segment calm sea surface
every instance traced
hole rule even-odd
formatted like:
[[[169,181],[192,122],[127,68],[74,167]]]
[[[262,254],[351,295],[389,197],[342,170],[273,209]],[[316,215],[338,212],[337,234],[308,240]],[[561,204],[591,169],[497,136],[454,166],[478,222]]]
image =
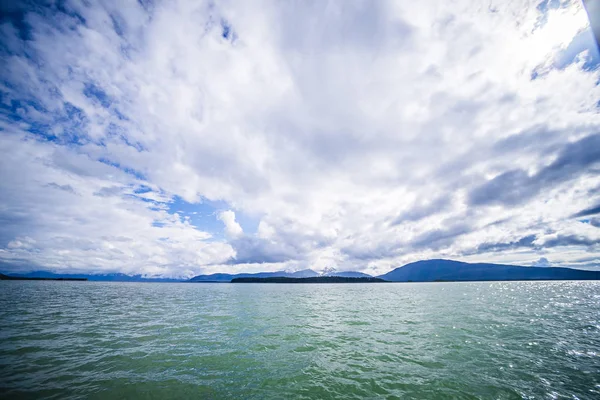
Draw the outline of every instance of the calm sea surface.
[[[264,399],[393,398],[600,399],[600,282],[538,282],[398,284],[185,284],[28,281],[0,281],[0,398],[214,398]]]

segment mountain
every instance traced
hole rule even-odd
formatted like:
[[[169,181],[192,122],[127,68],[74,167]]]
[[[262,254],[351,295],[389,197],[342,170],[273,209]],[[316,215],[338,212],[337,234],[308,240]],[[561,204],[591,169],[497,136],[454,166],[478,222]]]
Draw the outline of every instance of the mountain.
[[[129,275],[121,273],[99,274],[62,274],[45,271],[35,271],[21,274],[13,273],[5,274],[7,280],[11,277],[20,278],[51,279],[85,279],[91,281],[137,282],[181,282],[189,280],[183,279],[157,278],[147,277],[140,275]],[[207,275],[201,275],[193,277],[189,281],[196,282],[230,282],[232,279],[241,277],[258,278],[278,277],[301,278],[308,278],[320,276],[318,272],[308,269],[292,272],[283,271],[252,273],[231,274],[223,273],[218,273]],[[371,277],[369,275],[358,272],[346,271],[333,273],[331,276],[352,277]]]
[[[320,276],[331,276],[337,271],[335,267],[326,267],[321,271]]]
[[[263,277],[282,276],[280,275],[273,275],[274,273],[258,273],[254,274],[246,273],[237,274],[217,273],[206,275],[199,275],[194,277],[189,280],[192,282],[229,282],[233,279],[239,277]]]
[[[368,274],[356,271],[336,271],[328,275],[329,276],[339,277],[358,278],[371,278],[372,276]]]
[[[440,259],[433,259],[414,262],[395,269],[377,277],[388,281],[399,282],[467,281],[498,281],[521,280],[600,280],[600,271],[592,271],[553,267],[528,267],[509,265],[485,263],[470,263]],[[196,276],[190,279],[191,282],[229,282],[237,278],[303,278],[326,277],[361,278],[370,278],[370,275],[355,271],[340,271],[330,268],[320,274],[310,269],[293,272],[282,271],[232,274],[220,273]],[[127,275],[122,273],[100,274],[62,274],[45,271],[36,271],[22,274],[10,273],[4,275],[3,279],[20,278],[47,279],[83,279],[91,281],[134,282],[182,282],[187,280],[181,279],[159,278],[145,277],[141,275]]]
[[[304,278],[280,277],[268,277],[264,278],[250,277],[246,277],[234,278],[230,283],[306,283],[382,283],[387,282],[383,279],[372,277],[353,277],[329,276],[319,275],[321,276],[316,276]]]
[[[519,280],[600,280],[600,271],[586,271],[567,268],[549,267],[527,267],[508,265],[484,263],[469,263],[440,259],[434,259],[415,262],[395,269],[378,277],[389,281],[400,282],[465,281],[496,281]]]
[[[311,269],[300,270],[301,271],[291,272],[282,271],[251,273],[230,274],[224,273],[218,273],[207,275],[197,275],[189,280],[193,282],[229,282],[233,279],[238,278],[264,278],[279,277],[302,278],[314,277],[320,275]]]
[[[218,273],[207,275],[197,275],[189,280],[193,282],[228,282],[238,278],[278,278],[282,277],[289,278],[311,278],[321,276],[329,276],[353,278],[370,278],[371,275],[353,271],[346,271],[338,272],[332,269],[331,270],[327,270],[325,274],[320,274],[310,269],[306,269],[294,272],[280,271],[270,272],[248,273],[232,274],[222,273]]]
[[[285,275],[284,276],[296,278],[305,278],[314,277],[319,275],[318,273],[310,269],[306,269],[298,271],[291,273],[289,273]]]
[[[34,279],[85,279],[89,281],[103,281],[126,282],[181,282],[181,279],[157,278],[144,277],[141,275],[127,275],[122,273],[100,274],[59,274],[46,271],[35,271],[27,273],[21,274],[12,273],[6,275],[10,277]]]
[[[346,277],[359,278],[357,277],[366,278],[371,277],[371,275],[360,272],[354,271],[338,271],[333,267],[327,267],[321,272],[320,276],[329,276],[342,277]]]

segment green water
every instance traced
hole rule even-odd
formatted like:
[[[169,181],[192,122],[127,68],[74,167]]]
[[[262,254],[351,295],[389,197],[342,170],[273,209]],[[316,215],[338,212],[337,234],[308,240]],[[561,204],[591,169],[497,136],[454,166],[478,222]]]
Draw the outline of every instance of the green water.
[[[533,282],[405,284],[172,284],[34,281],[0,281],[0,398],[210,398],[275,399],[427,398],[544,399],[548,398],[583,399],[600,398],[600,282]]]

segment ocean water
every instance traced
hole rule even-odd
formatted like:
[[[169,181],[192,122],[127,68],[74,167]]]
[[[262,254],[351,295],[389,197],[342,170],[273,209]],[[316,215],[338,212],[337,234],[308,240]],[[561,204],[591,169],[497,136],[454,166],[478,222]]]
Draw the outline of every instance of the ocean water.
[[[134,398],[269,399],[355,399],[371,398],[402,399],[478,399],[600,399],[600,282],[533,282],[372,284],[194,284],[27,281],[0,281],[0,398],[92,398],[105,399]]]

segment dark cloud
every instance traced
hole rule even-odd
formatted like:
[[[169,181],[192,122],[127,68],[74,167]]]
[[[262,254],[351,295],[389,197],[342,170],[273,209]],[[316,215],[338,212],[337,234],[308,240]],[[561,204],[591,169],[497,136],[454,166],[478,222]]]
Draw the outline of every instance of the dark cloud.
[[[544,143],[546,145],[561,137],[561,132],[556,130],[549,130],[547,126],[543,125],[539,125],[509,136],[498,141],[492,146],[493,152],[497,154],[505,154],[509,152],[520,151],[518,152],[531,151],[538,152],[540,148],[540,143]]]
[[[399,244],[381,244],[374,247],[348,246],[341,249],[342,254],[351,259],[368,262],[368,261],[379,260],[394,256],[398,253],[399,248]]]
[[[469,195],[469,203],[472,205],[500,204],[509,205],[516,205],[535,195],[539,189],[534,185],[530,184],[530,178],[525,170],[513,170],[504,173],[485,183],[474,190]]]
[[[595,206],[578,212],[572,215],[572,218],[576,218],[588,216],[598,214],[600,213],[600,204],[599,204]]]
[[[516,241],[501,243],[503,242],[488,243],[490,242],[483,243],[479,245],[474,253],[481,253],[496,252],[501,251],[510,250],[523,247],[534,247],[533,243],[536,239],[536,235],[532,235],[534,234],[523,237]]]
[[[589,167],[600,161],[600,134],[595,134],[586,137],[576,142],[567,144],[560,152],[556,160],[548,166],[540,170],[537,174],[529,176],[526,170],[518,169],[510,170],[477,187],[470,192],[468,197],[470,205],[479,205],[500,204],[511,206],[520,204],[530,199],[546,188],[575,178],[589,171]]]
[[[600,270],[600,255],[591,255],[593,256],[579,257],[568,262],[563,262],[559,265],[565,267],[583,269],[596,270]]]
[[[547,248],[551,247],[570,246],[592,246],[600,244],[600,239],[592,239],[579,235],[558,235],[557,237],[549,240],[544,243],[542,247]]]
[[[443,229],[439,229],[427,232],[418,236],[410,242],[413,248],[424,248],[437,249],[451,245],[456,238],[472,231],[472,226],[465,223],[460,223]]]
[[[561,151],[564,146],[565,130],[550,129],[546,124],[526,128],[486,146],[475,146],[466,150],[451,160],[443,163],[436,169],[435,176],[447,190],[455,190],[477,183],[476,178],[468,173],[471,167],[479,163],[492,162],[497,159],[501,160],[508,155],[518,154],[539,155],[548,156]],[[584,136],[590,134],[588,125],[577,125],[569,128],[569,133]],[[589,172],[594,173],[593,168]]]
[[[501,225],[510,221],[514,218],[511,217],[506,217],[508,218],[503,218],[489,223],[485,225],[485,227],[496,226]]]
[[[94,193],[95,196],[104,197],[110,197],[115,196],[121,194],[123,190],[121,187],[117,186],[112,186],[110,187],[104,187],[102,188],[98,191]]]
[[[555,238],[550,239],[541,245],[533,243],[537,239],[537,235],[531,234],[516,241],[506,242],[483,243],[478,246],[475,251],[466,254],[476,254],[494,252],[502,252],[508,250],[514,250],[520,248],[528,248],[536,250],[540,250],[548,248],[567,246],[594,246],[600,243],[600,239],[593,239],[579,235],[562,235],[560,234]]]
[[[403,222],[414,222],[448,209],[450,205],[450,198],[447,196],[443,196],[427,203],[422,203],[403,213],[394,219],[391,223],[392,226],[400,224]]]
[[[257,237],[249,236],[244,236],[230,242],[236,253],[236,257],[228,261],[229,264],[245,264],[268,263],[277,263],[284,262],[301,258],[296,248],[291,246],[286,243],[279,243]]]
[[[75,194],[75,191],[71,185],[59,185],[53,182],[52,183],[48,183],[47,186],[50,187],[67,192]]]

